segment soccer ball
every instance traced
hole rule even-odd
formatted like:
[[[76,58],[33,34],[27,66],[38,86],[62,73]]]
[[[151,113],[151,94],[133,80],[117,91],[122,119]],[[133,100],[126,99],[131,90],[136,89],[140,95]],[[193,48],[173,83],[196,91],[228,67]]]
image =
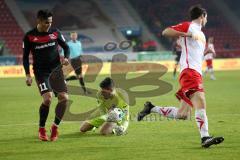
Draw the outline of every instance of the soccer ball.
[[[124,113],[122,109],[118,108],[115,108],[111,110],[110,111],[108,114],[107,121],[110,122],[119,122],[123,119],[124,115]]]

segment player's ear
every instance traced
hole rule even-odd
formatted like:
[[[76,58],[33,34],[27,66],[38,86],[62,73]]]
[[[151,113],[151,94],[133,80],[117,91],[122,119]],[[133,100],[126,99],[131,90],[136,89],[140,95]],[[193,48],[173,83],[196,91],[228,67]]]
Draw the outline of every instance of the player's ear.
[[[207,18],[207,14],[202,14],[202,18]]]

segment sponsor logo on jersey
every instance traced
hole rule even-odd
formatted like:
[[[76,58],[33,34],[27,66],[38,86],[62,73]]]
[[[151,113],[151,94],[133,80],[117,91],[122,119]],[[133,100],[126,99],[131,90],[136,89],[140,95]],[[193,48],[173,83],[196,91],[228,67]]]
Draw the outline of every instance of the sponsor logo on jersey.
[[[38,38],[36,37],[34,37],[33,41],[38,41]]]
[[[52,34],[49,34],[50,39],[53,39],[51,40],[57,39],[56,35]]]
[[[41,49],[53,46],[57,43],[53,42],[52,43],[48,43],[43,45],[39,45],[34,48],[36,49]]]

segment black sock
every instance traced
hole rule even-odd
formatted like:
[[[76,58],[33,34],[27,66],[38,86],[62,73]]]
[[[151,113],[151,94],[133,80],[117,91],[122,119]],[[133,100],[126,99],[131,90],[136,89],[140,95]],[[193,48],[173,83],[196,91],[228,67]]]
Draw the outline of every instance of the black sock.
[[[45,104],[41,104],[40,108],[39,109],[39,114],[40,118],[39,123],[39,127],[45,127],[45,124],[48,116],[49,110],[49,106],[43,105]]]
[[[80,76],[79,81],[81,86],[84,91],[85,93],[86,91],[85,84],[82,76],[81,78]]]
[[[59,125],[61,121],[61,119],[60,119],[56,116],[55,115],[54,124]]]
[[[54,123],[57,125],[59,125],[64,115],[67,105],[67,101],[65,99],[64,101],[58,102],[58,103],[55,109],[55,116]]]
[[[66,81],[76,80],[78,78],[75,76],[71,76],[67,78],[66,77]]]

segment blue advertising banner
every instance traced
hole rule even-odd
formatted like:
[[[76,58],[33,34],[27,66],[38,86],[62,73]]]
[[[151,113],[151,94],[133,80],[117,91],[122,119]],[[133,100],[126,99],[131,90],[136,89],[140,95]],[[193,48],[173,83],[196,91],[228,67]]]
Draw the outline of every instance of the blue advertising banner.
[[[15,65],[17,64],[17,58],[12,56],[0,56],[0,66],[4,66]]]

